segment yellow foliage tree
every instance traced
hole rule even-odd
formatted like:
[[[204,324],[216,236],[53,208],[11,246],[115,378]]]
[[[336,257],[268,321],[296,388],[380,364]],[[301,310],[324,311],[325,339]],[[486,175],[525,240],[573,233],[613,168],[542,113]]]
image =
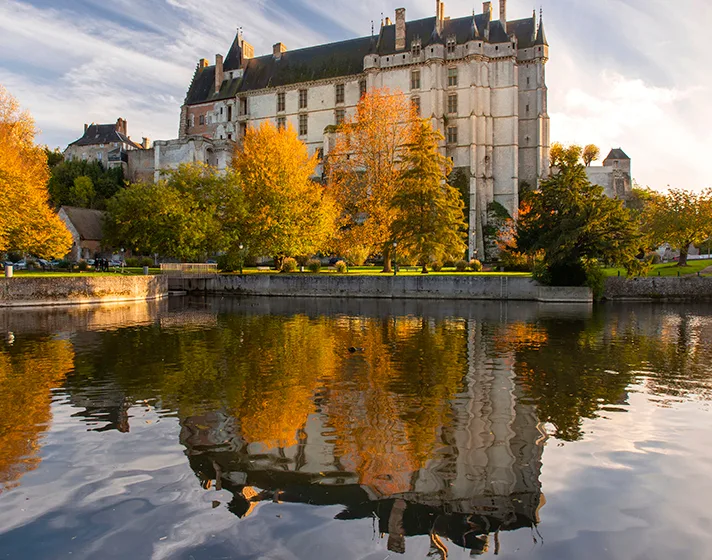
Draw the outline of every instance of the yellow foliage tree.
[[[233,165],[242,178],[245,203],[244,244],[252,255],[269,255],[279,257],[309,255],[325,248],[334,231],[337,212],[335,203],[321,185],[312,180],[318,162],[316,154],[310,157],[306,145],[300,141],[292,126],[279,129],[266,121],[258,128],[250,128],[235,155]]]
[[[401,158],[406,145],[411,144],[418,116],[410,100],[402,92],[393,92],[385,88],[364,94],[357,107],[356,114],[337,130],[337,140],[334,148],[328,155],[330,188],[343,211],[335,248],[348,256],[351,251],[374,253],[383,250],[385,270],[390,270],[390,261],[392,226],[398,211],[391,203],[399,187],[403,164]]]
[[[0,85],[0,209],[0,253],[10,250],[17,250],[48,258],[61,257],[69,251],[72,241],[70,233],[49,205],[47,186],[49,172],[45,150],[34,143],[35,128],[33,120],[29,113],[21,111],[17,100]]]

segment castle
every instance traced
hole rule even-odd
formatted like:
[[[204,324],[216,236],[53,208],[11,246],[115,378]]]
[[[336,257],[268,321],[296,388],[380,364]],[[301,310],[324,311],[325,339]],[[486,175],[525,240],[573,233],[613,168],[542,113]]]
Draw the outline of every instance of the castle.
[[[507,0],[499,1],[499,19],[493,19],[492,2],[484,2],[482,13],[453,19],[446,17],[444,2],[436,0],[435,16],[407,22],[405,8],[396,9],[394,23],[388,17],[377,32],[370,36],[291,51],[278,42],[270,55],[255,57],[253,47],[238,33],[226,56],[216,55],[214,65],[200,59],[180,114],[179,140],[155,142],[155,169],[170,167],[172,163],[190,160],[226,165],[234,142],[239,141],[249,126],[258,126],[267,119],[280,127],[290,123],[313,154],[328,155],[330,129],[352,114],[365,91],[385,87],[408,94],[423,118],[429,118],[445,138],[442,149],[469,181],[469,254],[484,254],[483,229],[487,224],[487,207],[498,201],[513,216],[518,208],[520,185],[537,186],[549,171],[549,124],[545,70],[549,49],[541,16],[511,21],[507,20]]]

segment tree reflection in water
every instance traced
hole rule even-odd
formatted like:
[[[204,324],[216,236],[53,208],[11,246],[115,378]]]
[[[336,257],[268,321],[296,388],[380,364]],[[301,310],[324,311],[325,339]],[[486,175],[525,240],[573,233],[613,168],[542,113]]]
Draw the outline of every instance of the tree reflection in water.
[[[452,542],[477,554],[498,548],[500,532],[537,525],[544,500],[540,479],[546,424],[560,440],[581,439],[583,421],[612,406],[626,409],[631,383],[643,383],[648,391],[665,399],[689,397],[710,399],[710,351],[704,343],[712,334],[710,317],[651,308],[602,307],[594,313],[570,317],[535,313],[503,320],[500,306],[463,314],[330,314],[246,312],[248,305],[226,314],[219,302],[200,310],[192,324],[190,309],[163,313],[157,322],[108,332],[78,332],[69,341],[28,339],[22,353],[29,362],[45,355],[68,366],[43,374],[28,393],[22,368],[9,345],[0,351],[0,411],[14,405],[6,419],[15,434],[49,420],[49,390],[63,379],[70,400],[93,429],[130,430],[130,406],[150,402],[181,420],[180,441],[202,488],[228,490],[233,495],[227,509],[240,518],[250,515],[257,504],[267,500],[342,507],[338,520],[372,518],[393,552],[404,552],[409,535],[429,536],[432,556],[444,558]],[[15,472],[29,452],[20,449],[0,464],[0,472]],[[31,401],[42,404],[31,420],[18,417],[17,405],[31,410]]]

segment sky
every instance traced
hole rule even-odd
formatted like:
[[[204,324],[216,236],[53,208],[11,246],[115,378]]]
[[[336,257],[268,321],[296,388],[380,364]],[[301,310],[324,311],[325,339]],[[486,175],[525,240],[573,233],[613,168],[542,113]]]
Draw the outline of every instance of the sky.
[[[245,39],[255,46],[256,55],[271,53],[273,44],[280,41],[292,49],[370,34],[372,19],[378,27],[382,13],[394,19],[395,8],[406,7],[408,20],[435,15],[435,1],[427,0],[167,0],[0,0],[0,82],[33,114],[41,131],[37,141],[62,148],[82,135],[84,122],[110,123],[125,117],[133,140],[177,138],[180,108],[198,60],[227,52],[239,26],[243,28]],[[509,20],[529,17],[534,9],[542,8],[550,52],[547,73],[552,141],[599,145],[603,158],[611,148],[622,147],[631,158],[634,180],[661,191],[669,186],[698,190],[712,185],[707,158],[712,152],[712,74],[706,53],[708,26],[712,19],[711,0],[535,0],[507,0]],[[451,0],[445,2],[445,16],[457,17],[483,11],[481,1]],[[499,1],[493,3],[496,18]]]

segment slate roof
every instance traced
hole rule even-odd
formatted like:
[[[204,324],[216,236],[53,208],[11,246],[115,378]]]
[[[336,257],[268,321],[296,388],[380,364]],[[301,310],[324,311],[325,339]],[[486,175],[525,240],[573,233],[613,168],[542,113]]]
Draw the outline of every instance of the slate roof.
[[[616,149],[612,149],[606,158],[606,160],[630,160],[629,156],[620,148]]]
[[[192,105],[235,97],[238,93],[332,78],[362,74],[365,55],[374,53],[382,56],[397,53],[395,46],[395,24],[382,26],[378,36],[358,38],[285,52],[277,60],[271,54],[245,60],[243,77],[224,80],[219,92],[215,92],[215,65],[197,69],[185,100],[186,105]],[[510,42],[510,35],[516,35],[520,48],[527,48],[535,43],[537,26],[535,17],[508,22],[506,31],[500,20],[489,21],[485,14],[445,20],[441,34],[437,33],[435,17],[406,22],[406,49],[410,49],[413,40],[420,37],[422,48],[443,42],[454,35],[459,45],[471,40],[488,38],[489,43]],[[239,68],[240,48],[237,36],[224,62],[225,72]]]
[[[137,149],[143,148],[128,138],[128,137],[116,130],[116,124],[91,124],[87,129],[82,137],[68,145],[71,146],[83,146],[105,144],[111,144],[115,142],[121,143],[125,143]]]
[[[103,237],[103,226],[104,212],[98,210],[94,210],[68,206],[62,206],[60,210],[63,210],[72,224],[79,234],[82,240],[90,240],[101,241]]]

